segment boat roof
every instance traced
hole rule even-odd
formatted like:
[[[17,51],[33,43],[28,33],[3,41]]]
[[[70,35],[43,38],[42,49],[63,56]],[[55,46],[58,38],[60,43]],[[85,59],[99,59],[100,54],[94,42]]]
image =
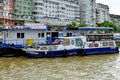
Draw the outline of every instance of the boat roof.
[[[43,29],[37,28],[39,29],[35,28],[37,29],[27,28],[2,28],[4,29],[0,29],[1,31],[12,30],[17,30],[15,31],[20,30],[46,30],[48,29]]]
[[[81,27],[79,28],[69,28],[66,30],[79,30],[83,31],[94,30],[113,30],[113,28],[111,27]],[[21,28],[15,27],[17,28],[4,28],[0,29],[0,31],[13,30],[49,30],[48,27],[40,28],[35,28],[25,27]]]
[[[111,27],[82,27],[78,29],[81,30],[87,30],[85,31],[92,30],[113,30],[113,28]]]
[[[58,39],[62,39],[60,38],[65,39],[73,39],[82,37],[86,37],[84,36],[71,36],[69,37],[65,36],[61,36],[63,37],[58,37]]]

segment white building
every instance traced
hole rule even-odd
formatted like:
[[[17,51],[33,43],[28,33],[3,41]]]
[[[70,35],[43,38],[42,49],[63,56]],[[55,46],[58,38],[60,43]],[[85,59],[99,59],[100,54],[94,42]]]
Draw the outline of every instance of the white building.
[[[120,27],[120,15],[112,14],[110,14],[110,21],[119,27]]]
[[[96,0],[79,0],[80,2],[80,22],[82,23],[86,23],[88,27],[89,26],[95,26],[96,24],[96,20],[95,22],[96,18]]]
[[[102,3],[97,3],[96,10],[96,23],[100,23],[106,21],[110,21],[109,13],[109,9],[108,5],[100,4]]]
[[[64,25],[68,24],[73,21],[78,21],[78,23],[80,18],[79,15],[80,17],[79,12],[79,7],[78,0],[33,0],[33,8],[34,6],[33,10],[33,14],[35,18],[35,20],[39,22],[44,24],[57,25]]]

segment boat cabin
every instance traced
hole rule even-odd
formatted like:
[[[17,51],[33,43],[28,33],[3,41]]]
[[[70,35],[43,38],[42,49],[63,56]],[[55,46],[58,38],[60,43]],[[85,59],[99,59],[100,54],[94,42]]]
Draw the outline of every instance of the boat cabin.
[[[56,38],[60,37],[61,36],[66,36],[70,37],[69,36],[77,35],[81,35],[84,33],[78,29],[77,30],[75,29],[69,29],[57,30],[59,29],[55,30],[57,29],[49,30],[49,29],[47,25],[40,25],[36,27],[30,26],[17,26],[14,28],[6,28],[2,29],[4,36],[3,41],[2,43],[6,44],[10,44],[11,46],[11,44],[18,47],[21,46],[28,45],[26,46],[31,46],[33,44],[44,44],[46,43],[48,38],[50,38],[52,43],[53,42],[54,42]]]

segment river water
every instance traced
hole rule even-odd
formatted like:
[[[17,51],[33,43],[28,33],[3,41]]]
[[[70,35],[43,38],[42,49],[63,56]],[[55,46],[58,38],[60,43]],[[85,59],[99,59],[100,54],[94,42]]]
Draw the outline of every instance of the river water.
[[[120,80],[120,55],[118,54],[107,54],[105,55],[99,55],[81,56],[74,56],[63,58],[40,58],[34,59],[36,58],[17,57],[7,57],[9,58],[1,57],[0,60],[0,80]]]

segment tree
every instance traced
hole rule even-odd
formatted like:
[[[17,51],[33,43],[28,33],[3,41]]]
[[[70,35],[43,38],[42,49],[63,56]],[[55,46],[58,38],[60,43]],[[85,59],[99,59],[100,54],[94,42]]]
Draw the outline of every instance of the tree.
[[[75,22],[70,22],[72,23],[66,25],[69,27],[73,27],[77,26],[77,23]]]
[[[88,26],[84,23],[80,23],[79,25],[78,23],[78,27],[84,27]]]
[[[118,25],[112,24],[114,23],[107,21],[103,21],[105,22],[100,23],[100,27],[111,27],[115,30],[113,31],[116,32],[120,31],[120,29],[116,26]]]
[[[73,27],[77,26],[77,23],[75,22],[73,22],[71,23]]]
[[[67,24],[68,27],[73,27],[72,24]]]

